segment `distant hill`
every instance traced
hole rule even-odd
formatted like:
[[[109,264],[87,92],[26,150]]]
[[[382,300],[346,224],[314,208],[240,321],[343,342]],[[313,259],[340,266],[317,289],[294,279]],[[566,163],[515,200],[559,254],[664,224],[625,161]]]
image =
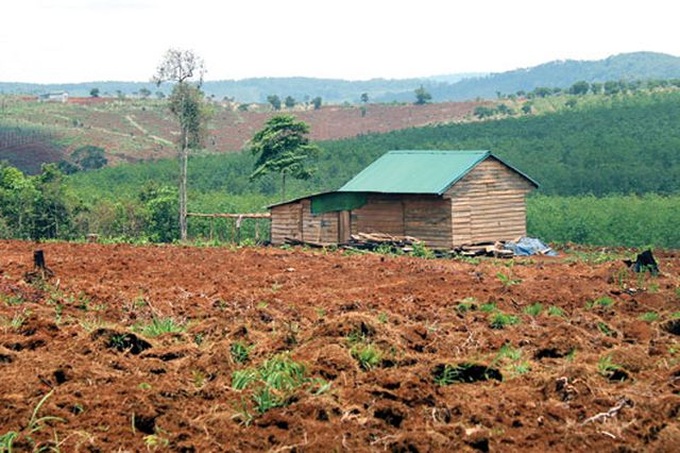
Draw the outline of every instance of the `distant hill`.
[[[360,103],[361,93],[367,93],[371,103],[413,102],[415,89],[423,85],[432,96],[434,102],[459,101],[479,98],[488,99],[495,98],[498,93],[513,94],[519,91],[531,91],[538,87],[552,87],[567,88],[578,81],[601,82],[616,80],[630,80],[667,79],[680,78],[680,57],[650,52],[636,52],[616,55],[602,60],[592,61],[571,60],[550,62],[538,66],[491,74],[456,74],[410,79],[375,79],[364,81],[351,81],[336,79],[320,79],[300,77],[278,78],[254,78],[238,80],[207,81],[203,88],[207,95],[218,99],[231,98],[240,103],[265,103],[268,95],[277,95],[282,99],[290,95],[298,102],[304,102],[320,96],[325,104]],[[27,94],[38,94],[54,91],[67,91],[72,96],[89,96],[91,89],[98,88],[102,96],[134,95],[144,88],[153,93],[160,91],[167,95],[170,87],[166,85],[158,87],[149,82],[118,82],[105,81],[74,84],[53,84],[47,85],[0,82],[0,93]]]
[[[680,58],[666,54],[647,52],[639,52],[615,55],[599,61],[580,61],[576,60],[556,61],[530,68],[515,70],[481,77],[465,79],[440,90],[431,90],[434,99],[445,99],[454,100],[495,97],[498,92],[505,94],[514,94],[520,91],[531,91],[538,87],[567,88],[579,81],[593,82],[645,80],[664,80],[680,78]]]

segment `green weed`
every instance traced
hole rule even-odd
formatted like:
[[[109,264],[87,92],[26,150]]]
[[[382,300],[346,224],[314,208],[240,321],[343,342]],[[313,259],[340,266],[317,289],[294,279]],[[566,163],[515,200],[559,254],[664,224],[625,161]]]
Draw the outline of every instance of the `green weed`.
[[[290,396],[302,386],[308,385],[310,390],[318,391],[322,388],[326,389],[331,385],[325,382],[320,383],[306,377],[306,369],[304,365],[291,359],[288,353],[281,353],[266,361],[257,368],[249,368],[241,370],[237,370],[232,373],[232,389],[240,391],[251,389],[251,400],[257,414],[262,414],[273,408],[289,405]],[[246,425],[250,424],[254,416],[246,400],[242,399],[241,404],[233,418]]]
[[[248,368],[248,369],[239,370],[235,370],[232,374],[232,388],[236,390],[243,390],[248,387],[251,383],[257,380],[258,374],[256,370]]]
[[[350,355],[358,361],[361,368],[367,371],[377,367],[381,363],[383,355],[382,351],[376,346],[370,343],[367,344],[363,343],[357,343],[350,350]]]
[[[230,349],[231,356],[235,363],[242,364],[248,361],[249,357],[250,351],[252,347],[241,341],[237,341],[231,344]]]
[[[151,322],[151,323],[141,328],[141,333],[146,336],[151,337],[155,337],[169,333],[180,333],[185,331],[185,326],[178,323],[172,318],[160,318],[154,317]]]
[[[421,258],[430,259],[435,258],[435,254],[432,250],[425,246],[424,242],[414,242],[412,246],[412,252],[413,256]]]
[[[8,431],[8,432],[0,436],[0,453],[13,453],[13,448],[14,440],[18,438],[20,434],[15,431]]]
[[[434,377],[434,381],[437,385],[444,386],[454,384],[454,383],[465,382],[466,371],[473,365],[468,363],[463,363],[458,365],[451,365],[447,364],[442,368],[440,373],[436,373]]]
[[[564,312],[560,307],[554,306],[551,305],[548,309],[547,312],[549,316],[560,317],[564,317]]]
[[[496,366],[499,364],[504,364],[504,368],[509,372],[511,376],[516,376],[526,374],[531,370],[531,366],[528,361],[522,360],[523,356],[522,350],[518,348],[515,348],[508,344],[504,344],[500,349],[492,361],[491,366]]]
[[[160,428],[156,427],[154,429],[154,434],[145,435],[143,439],[147,450],[152,450],[154,451],[159,448],[166,449],[169,445],[169,440],[167,437],[167,432],[166,432]]]
[[[610,337],[614,337],[616,332],[612,330],[606,323],[602,322],[597,322],[597,329],[604,335]]]
[[[524,308],[524,313],[530,316],[535,317],[539,316],[543,310],[543,306],[541,303],[537,302],[535,303],[530,305]]]
[[[613,362],[611,355],[607,355],[602,357],[598,360],[597,369],[599,374],[606,378],[610,379],[618,372],[622,370],[621,366]]]
[[[23,325],[30,315],[30,311],[20,313],[16,313],[11,319],[0,315],[0,326],[5,327],[5,329],[14,330],[19,330]]]
[[[603,308],[609,308],[613,306],[616,302],[611,298],[606,296],[602,296],[592,301],[586,303],[586,309]]]
[[[490,327],[494,329],[503,329],[506,327],[518,324],[522,321],[517,316],[508,314],[502,312],[498,312],[493,314],[490,323]]]
[[[638,317],[638,319],[639,319],[646,322],[654,322],[659,320],[660,319],[660,315],[656,312],[652,311],[648,311],[650,312],[646,312]]]
[[[26,301],[20,296],[16,295],[0,294],[0,301],[9,306],[14,306],[23,304]]]
[[[467,297],[457,303],[456,310],[460,314],[475,310],[477,307],[477,302],[476,298],[472,297]]]
[[[507,289],[511,287],[512,286],[517,285],[521,283],[521,279],[514,279],[509,275],[507,275],[501,272],[497,272],[496,276],[500,281],[505,289]]]
[[[489,303],[485,303],[480,305],[480,311],[484,312],[485,313],[492,313],[496,311],[497,307],[495,302],[491,302]]]

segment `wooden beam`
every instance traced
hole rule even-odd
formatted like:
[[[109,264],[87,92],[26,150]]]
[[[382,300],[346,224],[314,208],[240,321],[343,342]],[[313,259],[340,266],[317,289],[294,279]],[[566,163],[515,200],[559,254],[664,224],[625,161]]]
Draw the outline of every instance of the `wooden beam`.
[[[245,213],[241,214],[235,213],[216,213],[212,214],[198,213],[187,213],[187,216],[213,218],[270,218],[272,214],[268,213]]]

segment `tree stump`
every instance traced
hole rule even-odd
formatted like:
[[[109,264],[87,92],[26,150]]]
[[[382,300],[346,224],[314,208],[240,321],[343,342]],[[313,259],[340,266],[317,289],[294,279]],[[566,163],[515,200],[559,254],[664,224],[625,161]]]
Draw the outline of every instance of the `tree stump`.
[[[32,272],[28,272],[25,274],[25,278],[28,282],[32,283],[38,281],[44,281],[53,276],[54,272],[46,266],[44,253],[43,250],[35,250],[33,255],[34,269]]]

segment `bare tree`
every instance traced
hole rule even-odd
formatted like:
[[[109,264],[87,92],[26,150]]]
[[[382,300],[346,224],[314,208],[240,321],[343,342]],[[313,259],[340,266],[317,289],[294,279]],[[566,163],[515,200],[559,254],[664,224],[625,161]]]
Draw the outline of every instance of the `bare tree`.
[[[168,100],[171,111],[179,121],[180,129],[179,144],[180,170],[179,193],[179,215],[180,239],[184,242],[187,238],[187,171],[189,150],[199,148],[207,120],[202,93],[200,90],[205,72],[204,61],[191,50],[170,49],[165,54],[152,80],[158,85],[165,82],[174,83],[173,91]]]

